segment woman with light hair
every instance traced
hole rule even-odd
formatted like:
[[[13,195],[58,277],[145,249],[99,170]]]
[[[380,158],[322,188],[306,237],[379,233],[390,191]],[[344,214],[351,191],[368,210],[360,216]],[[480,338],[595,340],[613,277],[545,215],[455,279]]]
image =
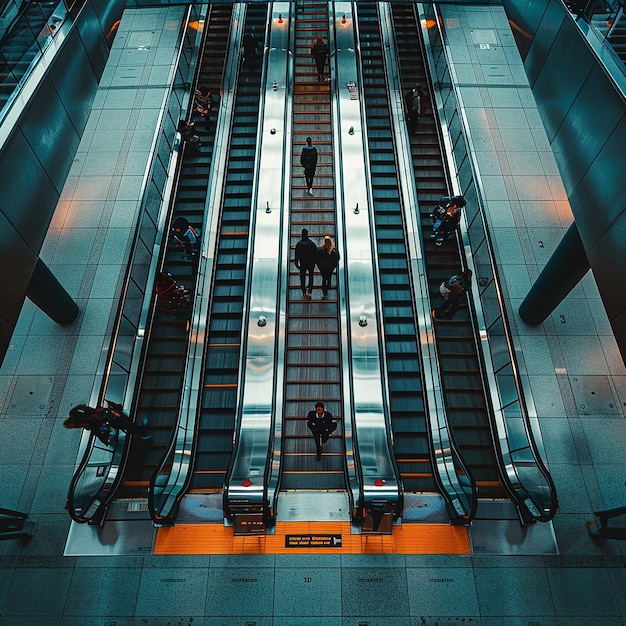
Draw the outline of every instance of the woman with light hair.
[[[316,264],[322,276],[322,281],[323,299],[327,299],[328,295],[328,291],[331,287],[331,278],[333,273],[339,262],[340,256],[334,245],[332,238],[326,235],[322,246],[318,248],[316,258]]]

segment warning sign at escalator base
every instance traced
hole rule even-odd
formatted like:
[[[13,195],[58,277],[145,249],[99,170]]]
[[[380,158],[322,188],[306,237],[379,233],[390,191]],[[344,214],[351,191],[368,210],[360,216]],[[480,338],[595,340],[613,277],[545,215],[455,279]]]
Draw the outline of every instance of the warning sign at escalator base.
[[[342,548],[342,535],[285,535],[285,548]]]

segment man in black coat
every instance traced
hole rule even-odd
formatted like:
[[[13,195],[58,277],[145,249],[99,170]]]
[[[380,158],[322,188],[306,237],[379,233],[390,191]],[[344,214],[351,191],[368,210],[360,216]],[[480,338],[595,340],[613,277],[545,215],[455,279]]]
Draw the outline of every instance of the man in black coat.
[[[300,272],[300,281],[302,293],[305,299],[311,299],[316,256],[317,254],[317,247],[314,242],[308,238],[308,229],[303,228],[301,232],[302,236],[301,240],[296,244],[295,251],[295,264]],[[308,275],[308,286],[307,283],[307,273]]]
[[[306,138],[306,144],[303,148],[301,153],[300,162],[303,168],[306,182],[308,195],[313,196],[312,188],[318,159],[318,152],[315,146],[312,145],[312,139],[310,136]]]
[[[325,406],[323,402],[319,401],[315,405],[315,410],[309,411],[307,418],[307,426],[311,431],[315,440],[317,455],[317,460],[321,460],[321,446],[327,442],[330,436],[337,429],[337,424],[333,419],[331,412],[325,410]]]
[[[246,68],[252,71],[256,70],[257,55],[257,51],[259,47],[259,44],[256,39],[255,30],[253,26],[252,26],[245,30],[243,39],[244,59],[244,64]]]

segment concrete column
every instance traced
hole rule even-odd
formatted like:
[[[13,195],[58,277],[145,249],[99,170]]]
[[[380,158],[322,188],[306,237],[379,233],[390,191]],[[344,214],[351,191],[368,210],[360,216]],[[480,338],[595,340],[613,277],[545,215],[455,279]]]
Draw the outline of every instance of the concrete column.
[[[519,308],[520,318],[529,324],[536,325],[543,322],[578,283],[590,268],[588,259],[575,223],[571,225]]]
[[[26,296],[55,322],[64,325],[69,324],[75,320],[80,312],[78,306],[44,263],[39,257],[26,291]]]

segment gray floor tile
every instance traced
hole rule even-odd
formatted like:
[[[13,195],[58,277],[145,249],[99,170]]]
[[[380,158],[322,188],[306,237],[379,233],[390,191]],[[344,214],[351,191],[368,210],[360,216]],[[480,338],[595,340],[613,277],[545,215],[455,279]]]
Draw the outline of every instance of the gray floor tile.
[[[74,472],[74,465],[70,464],[74,459],[68,459],[66,465],[49,466],[46,471],[41,473],[38,480],[32,505],[34,510],[40,513],[57,513],[65,510],[65,501],[69,484]]]
[[[40,617],[29,615],[27,622],[25,622],[24,616],[0,616],[0,626],[23,626],[27,623],[30,626],[61,626],[61,618],[57,616],[52,616],[48,615],[44,617]]]
[[[347,616],[366,615],[376,617],[390,616],[389,617],[409,615],[409,604],[407,584],[407,573],[405,569],[368,568],[364,570],[346,568],[341,570],[341,579],[342,615]]]
[[[320,568],[307,567],[302,569],[293,568],[277,569],[275,573],[274,606],[274,615],[280,617],[313,617],[342,616],[341,569],[328,567]]]
[[[211,616],[205,617],[203,622],[204,626],[246,626],[250,624],[253,626],[275,626],[278,622],[270,617],[266,617],[255,615],[243,615],[240,617],[213,617]],[[189,626],[197,626],[195,621]],[[298,623],[307,624],[306,620]],[[293,625],[293,618],[288,618],[291,622]],[[319,618],[316,618],[318,625],[319,623]],[[138,624],[136,626],[144,626]],[[163,626],[167,626],[165,623]]]
[[[557,616],[564,616],[585,617],[596,620],[603,616],[619,616],[619,610],[607,570],[595,568],[548,568],[547,576]]]
[[[97,234],[94,228],[67,228],[63,228],[62,233],[55,248],[53,257],[49,262],[50,265],[83,265],[90,260],[92,247]]]
[[[98,264],[90,293],[90,298],[97,298],[101,297],[108,298],[115,294],[120,280],[121,268],[120,264],[110,265],[106,265]]]
[[[550,468],[550,472],[555,483],[559,497],[559,513],[585,513],[591,510],[591,507],[584,484],[583,476],[580,467],[575,464],[563,464],[551,463]]]
[[[74,570],[71,583],[71,589],[88,589],[90,593],[69,593],[65,607],[64,615],[92,615],[96,616],[121,614],[122,615],[134,615],[139,585],[140,572],[136,569],[99,567],[97,568],[80,568]]]
[[[571,337],[561,336],[560,341],[561,347],[563,354],[569,365],[568,370],[568,375],[607,375],[610,373],[604,355],[600,338],[595,336],[585,336]]]
[[[496,617],[501,616],[512,617],[529,614],[545,616],[556,616],[550,595],[546,593],[548,582],[544,568],[518,568],[513,565],[505,568],[476,569],[474,573],[481,617]]]
[[[345,568],[405,568],[407,556],[400,554],[347,554],[341,556],[341,566]]]
[[[417,568],[407,569],[407,583],[409,592],[410,612],[411,616],[422,615],[452,617],[459,621],[478,614],[478,601],[475,588],[473,570],[466,568],[456,568],[435,567],[431,568]]]
[[[0,489],[2,508],[6,508],[18,511],[19,507],[20,497],[25,483],[29,468],[28,465],[0,465]]]
[[[125,175],[123,177],[116,195],[116,199],[123,201],[138,201],[140,198],[140,193],[142,190],[143,177],[140,175],[137,176]]]
[[[620,464],[594,464],[595,475],[598,483],[601,497],[601,502],[598,498],[598,505],[607,509],[625,506],[626,502],[625,486],[626,468],[626,463]]]
[[[276,564],[276,555],[248,555],[234,554],[232,555],[212,555],[210,558],[211,567],[220,568],[247,568],[251,567],[260,568],[274,568]]]
[[[168,568],[199,568],[208,569],[212,564],[212,557],[208,555],[148,555],[144,557],[143,564],[143,568],[159,568],[163,569]]]
[[[565,464],[578,462],[577,450],[574,441],[570,427],[570,421],[566,418],[561,418],[553,417],[540,420],[540,426],[548,463],[558,463]]]
[[[370,615],[356,615],[353,617],[344,617],[342,621],[336,622],[345,626],[357,626],[361,624],[367,624],[367,626],[411,626],[411,618],[409,617],[395,616],[397,615],[382,617],[373,617]],[[329,621],[329,623],[333,623],[333,621]],[[326,625],[326,621],[324,621],[324,625]]]
[[[525,615],[523,616],[508,616],[486,617],[482,617],[479,622],[480,626],[559,626],[558,619],[555,617]]]
[[[87,375],[94,371],[94,363],[98,363],[105,341],[103,335],[87,335],[78,338],[72,359],[69,373],[73,375]]]
[[[559,512],[553,522],[557,536],[560,554],[564,556],[595,555],[619,555],[619,551],[615,545],[616,542],[610,542],[599,540],[594,540],[590,537],[586,527],[586,522],[595,520],[592,513],[571,514]]]
[[[557,306],[552,315],[557,333],[559,335],[577,336],[589,334],[589,329],[594,327],[590,310],[585,299],[576,297],[571,294]],[[578,291],[582,295],[582,289]]]
[[[186,614],[182,616],[177,615],[162,617],[152,617],[148,616],[142,617],[137,617],[127,625],[130,626],[205,626],[206,622],[202,616]],[[111,626],[108,620],[103,622],[102,626]],[[125,620],[118,626],[127,626]],[[226,626],[231,626],[226,622],[222,622]],[[238,625],[231,622],[232,626],[238,626]],[[246,626],[244,621],[240,626]]]
[[[244,570],[237,568],[226,568],[212,567],[209,573],[205,615],[222,616],[232,617],[249,615],[270,616],[274,614],[274,573],[272,569],[251,567]]]
[[[32,457],[37,433],[40,427],[41,422],[40,418],[32,419],[25,417],[5,417],[2,421],[2,435],[0,438],[0,465],[28,465]],[[29,437],[24,437],[24,432],[28,432],[32,435]]]
[[[531,391],[535,405],[537,415],[544,418],[551,417],[563,417],[567,414],[560,394],[556,375],[551,375],[545,374],[541,376],[531,375],[528,378],[531,387]]]
[[[204,615],[207,598],[207,587],[208,571],[200,569],[180,568],[174,570],[167,568],[154,568],[152,569],[144,569],[141,574],[141,579],[135,612],[135,616],[151,616]]]
[[[525,364],[525,371],[534,375],[540,375],[544,374],[551,375],[555,374],[555,368],[549,350],[547,338],[539,336],[520,336],[518,340],[521,347],[522,357]]]
[[[597,465],[621,465],[623,468],[626,457],[622,452],[626,449],[626,421],[621,416],[593,417],[589,416],[581,419],[582,425],[593,462]],[[626,491],[623,496],[626,502]]]
[[[43,616],[52,618],[62,615],[69,588],[70,579],[72,574],[72,569],[38,568],[25,568],[16,570],[13,576],[9,593],[3,609],[3,616],[21,616],[28,617],[27,624],[33,624],[32,617]]]
[[[29,336],[24,343],[19,363],[16,369],[16,374],[25,376],[48,375],[52,375],[56,374],[60,355],[62,351],[65,340],[63,337],[53,336]]]
[[[571,616],[569,617],[559,617],[557,621],[558,626],[590,626],[590,624],[595,624],[599,623],[596,616],[588,617],[590,616],[582,617],[577,617]],[[603,616],[601,620],[601,626],[624,626],[624,621],[619,617],[615,617]]]

